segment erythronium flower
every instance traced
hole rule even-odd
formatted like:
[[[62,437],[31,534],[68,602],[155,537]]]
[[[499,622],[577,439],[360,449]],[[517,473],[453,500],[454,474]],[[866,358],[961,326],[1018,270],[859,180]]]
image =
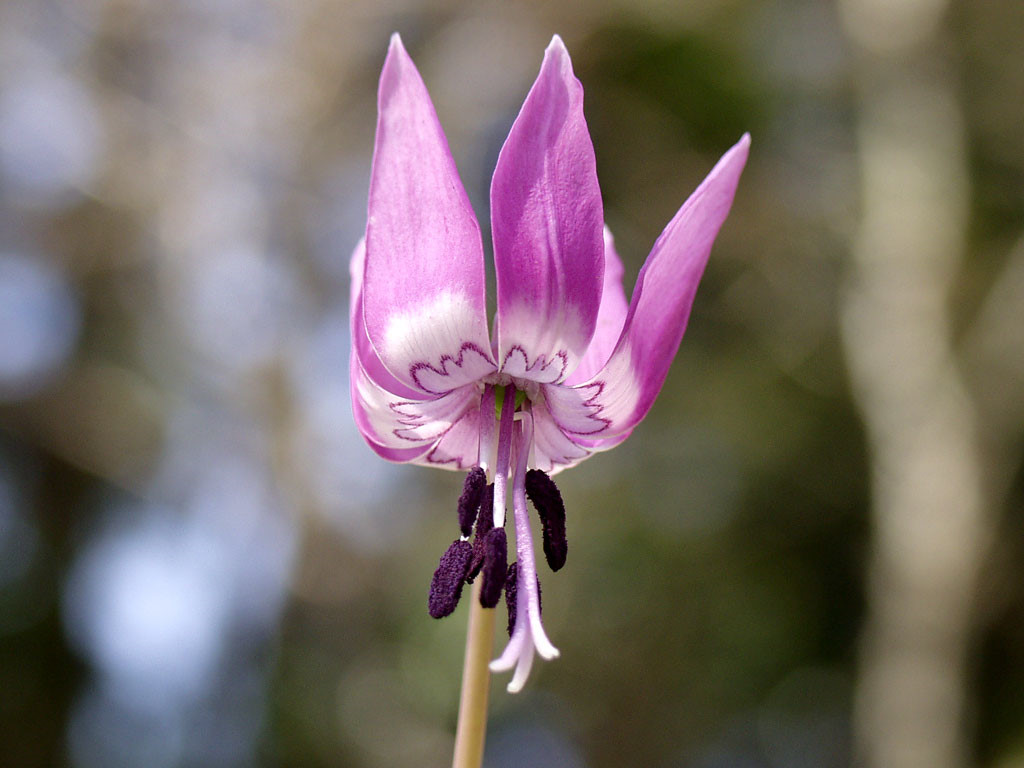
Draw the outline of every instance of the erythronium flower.
[[[443,556],[431,586],[429,610],[437,618],[452,612],[465,583],[482,574],[481,603],[493,608],[505,587],[510,614],[510,642],[491,670],[516,670],[508,690],[522,688],[536,652],[548,660],[559,655],[542,627],[540,594],[527,507],[528,495],[541,515],[546,556],[554,570],[562,566],[566,553],[564,507],[550,475],[621,443],[648,412],[663,383],[682,336],[698,284],[715,237],[730,208],[750,144],[746,134],[724,156],[656,240],[627,305],[622,284],[623,269],[604,221],[593,148],[582,110],[582,89],[561,39],[555,35],[545,54],[541,69],[499,155],[490,194],[498,310],[491,335],[485,312],[485,266],[480,232],[425,85],[398,37],[394,34],[380,80],[376,141],[370,187],[366,235],[351,258],[351,392],[356,422],[370,447],[386,460],[469,471],[458,511],[462,535]],[[505,517],[510,478],[517,561],[506,569]]]

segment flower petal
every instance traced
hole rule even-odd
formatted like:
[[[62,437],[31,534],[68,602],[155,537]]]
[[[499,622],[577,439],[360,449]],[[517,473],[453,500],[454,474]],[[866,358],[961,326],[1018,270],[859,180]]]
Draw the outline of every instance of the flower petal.
[[[357,424],[364,436],[382,446],[401,449],[434,445],[480,400],[479,388],[473,384],[461,387],[444,395],[428,400],[408,400],[394,395],[373,382],[357,364],[350,369],[352,400],[358,405]]]
[[[372,450],[384,459],[398,463],[404,463],[412,461],[425,454],[431,447],[430,443],[426,442],[408,447],[392,447],[383,444],[376,430],[371,421],[367,408],[358,393],[360,379],[365,387],[367,381],[371,386],[375,386],[365,375],[362,371],[357,359],[353,356],[350,361],[350,391],[354,420],[361,434],[368,445]]]
[[[595,330],[604,272],[603,213],[594,152],[582,109],[583,93],[561,39],[555,36],[545,53],[542,67],[499,155],[491,189],[491,208],[498,297],[497,337],[500,366],[505,373],[543,382],[560,381],[578,365]]]
[[[664,230],[639,274],[623,330],[615,349],[603,369],[588,381],[574,387],[544,386],[544,396],[553,417],[568,434],[594,438],[618,434],[632,428],[646,415],[662,386],[685,329],[695,294],[714,240],[729,211],[749,151],[750,137],[746,134],[721,159]]]
[[[576,434],[567,434],[555,420],[542,397],[533,401],[532,407],[535,425],[534,442],[530,465],[551,475],[578,464],[593,453],[608,450],[623,442],[629,435],[630,431],[608,437],[586,438]]]
[[[613,351],[621,333],[628,310],[628,303],[625,296],[623,284],[623,265],[615,249],[613,236],[607,226],[604,226],[604,249],[605,259],[603,289],[594,334],[588,347],[577,368],[567,379],[568,385],[586,381],[603,368]]]
[[[476,405],[468,410],[441,438],[427,453],[417,458],[415,463],[420,465],[455,470],[467,470],[477,465],[480,451],[480,406]]]
[[[442,394],[494,371],[486,320],[484,263],[480,231],[424,83],[397,35],[393,36],[380,81],[376,140],[369,196],[363,307],[367,335],[385,368],[404,384],[425,393]]]
[[[578,445],[576,441],[567,436],[553,419],[542,399],[538,398],[532,404],[535,427],[533,449],[530,466],[550,474],[558,468],[569,466],[589,456],[589,451]]]
[[[385,367],[374,350],[366,331],[363,312],[362,293],[366,258],[365,237],[358,242],[350,260],[350,295],[349,314],[351,347],[350,354],[358,359],[364,374],[380,387],[400,397],[414,399],[422,397],[422,393],[405,385],[393,376]]]

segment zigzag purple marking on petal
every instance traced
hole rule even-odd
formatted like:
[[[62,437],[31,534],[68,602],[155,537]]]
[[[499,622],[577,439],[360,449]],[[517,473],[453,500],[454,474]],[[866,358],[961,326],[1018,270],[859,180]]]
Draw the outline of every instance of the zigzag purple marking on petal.
[[[568,365],[568,353],[563,350],[556,353],[551,360],[547,360],[546,355],[540,355],[531,365],[529,353],[520,345],[513,345],[506,353],[499,369],[504,369],[514,352],[520,352],[526,362],[525,373],[535,374],[539,371],[544,372],[558,360],[560,364],[560,371],[557,377],[549,383],[554,384],[564,379]]]
[[[447,367],[449,362],[453,364],[458,368],[462,368],[465,361],[465,355],[467,351],[474,352],[480,356],[483,360],[488,361],[488,355],[478,346],[471,342],[464,342],[460,347],[457,358],[447,354],[442,355],[440,362],[440,369],[430,363],[423,361],[415,363],[409,369],[410,376],[418,387],[422,390],[437,395],[442,395],[452,391],[455,387],[447,390],[437,391],[425,387],[420,381],[419,372],[426,369],[441,377],[447,377],[451,375]]]
[[[585,417],[601,424],[601,426],[591,431],[585,432],[569,429],[560,423],[554,413],[551,414],[556,423],[566,434],[583,435],[595,435],[610,427],[612,423],[611,419],[604,418],[598,415],[606,408],[603,405],[594,401],[601,396],[605,387],[605,381],[596,381],[579,388],[596,388],[596,392],[588,399],[582,403],[583,407],[593,409],[593,412],[585,414]]]
[[[411,437],[402,433],[423,425],[426,421],[421,417],[414,418],[409,416],[410,421],[403,421],[399,418],[399,422],[405,425],[405,428],[394,428],[391,433],[400,439],[423,444],[427,439],[434,441],[434,448],[444,437],[462,418],[465,414],[472,406],[471,400],[464,408],[451,422],[448,427],[437,435],[430,438],[416,437]],[[395,406],[401,403],[391,403],[393,412]]]
[[[461,456],[456,456],[447,458],[435,457],[439,445],[434,445],[423,458],[428,462],[433,465],[441,466],[454,463],[457,469],[462,470],[474,465],[472,464],[463,464]]]

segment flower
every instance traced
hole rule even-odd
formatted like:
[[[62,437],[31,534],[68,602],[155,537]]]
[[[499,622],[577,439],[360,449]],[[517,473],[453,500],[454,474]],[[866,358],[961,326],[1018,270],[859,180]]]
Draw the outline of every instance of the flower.
[[[582,109],[582,90],[563,42],[556,35],[545,52],[541,69],[498,157],[490,195],[498,312],[490,335],[485,308],[485,265],[480,231],[424,83],[396,33],[392,39],[379,84],[378,118],[365,237],[352,256],[350,381],[355,420],[370,448],[387,460],[469,471],[458,507],[461,535],[443,556],[432,581],[428,608],[436,618],[452,613],[465,583],[481,576],[481,603],[494,608],[504,590],[509,609],[510,643],[491,667],[495,672],[516,669],[508,690],[521,689],[537,652],[547,660],[558,656],[541,623],[541,598],[530,528],[527,497],[540,513],[545,555],[554,571],[566,561],[565,510],[551,475],[624,441],[652,407],[678,346],[714,239],[729,210],[749,150],[748,134],[729,150],[665,228],[641,270],[629,304],[622,287],[623,268],[604,220],[594,152]],[[507,567],[506,503],[510,478],[517,560]]]

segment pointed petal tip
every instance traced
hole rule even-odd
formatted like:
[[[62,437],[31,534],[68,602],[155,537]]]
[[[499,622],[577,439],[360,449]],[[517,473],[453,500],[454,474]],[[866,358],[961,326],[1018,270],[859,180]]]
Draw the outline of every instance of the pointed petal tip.
[[[385,73],[394,67],[407,63],[415,67],[406,49],[398,32],[394,32],[390,38],[388,49],[381,77],[383,83]]]
[[[545,51],[542,67],[542,70],[548,66],[557,66],[561,72],[572,74],[573,72],[571,58],[562,38],[555,33]]]
[[[751,137],[749,132],[745,132],[733,147],[726,153],[726,157],[741,155],[745,163],[751,143]]]
[[[553,36],[546,49],[545,53],[552,52],[565,53],[567,56],[567,49],[560,35],[556,33]]]

